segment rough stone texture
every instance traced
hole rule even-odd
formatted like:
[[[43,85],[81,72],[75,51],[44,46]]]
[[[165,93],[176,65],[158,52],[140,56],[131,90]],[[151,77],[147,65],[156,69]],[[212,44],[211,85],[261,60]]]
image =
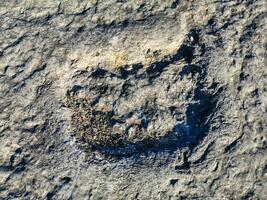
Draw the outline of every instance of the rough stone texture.
[[[184,1],[174,0],[116,0],[67,1],[49,0],[44,1],[30,0],[14,1],[0,0],[0,199],[141,199],[266,199],[267,179],[266,122],[267,116],[266,19],[266,2],[262,0],[213,1],[197,0]]]

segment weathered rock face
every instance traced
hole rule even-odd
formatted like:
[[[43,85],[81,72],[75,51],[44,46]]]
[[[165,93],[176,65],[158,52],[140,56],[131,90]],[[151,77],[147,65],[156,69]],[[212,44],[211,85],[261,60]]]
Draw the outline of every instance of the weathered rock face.
[[[18,2],[0,1],[0,171],[0,199],[264,199],[266,188],[266,100],[266,68],[265,64],[266,48],[266,13],[264,1],[237,1],[217,2],[195,1],[102,1],[24,1]]]
[[[199,56],[199,60],[195,59],[197,53],[205,58],[205,49],[204,44],[198,44],[199,36],[196,30],[192,30],[184,41],[173,55],[166,55],[160,60],[160,50],[153,52],[150,62],[153,59],[158,60],[146,65],[139,63],[119,66],[117,70],[109,70],[98,67],[92,69],[76,75],[75,85],[68,91],[67,98],[67,106],[73,110],[72,120],[73,132],[79,135],[81,139],[95,147],[100,147],[113,154],[129,154],[136,153],[140,151],[152,151],[151,146],[155,150],[174,150],[179,147],[195,143],[204,135],[210,125],[210,120],[218,106],[219,93],[224,89],[215,82],[208,83],[206,80],[208,63]]]

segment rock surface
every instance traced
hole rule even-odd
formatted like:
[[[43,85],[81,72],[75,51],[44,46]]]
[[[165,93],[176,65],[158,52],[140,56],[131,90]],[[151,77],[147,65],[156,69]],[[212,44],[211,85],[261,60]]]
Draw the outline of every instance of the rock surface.
[[[68,1],[50,0],[42,1],[32,0],[12,1],[0,0],[0,199],[141,199],[265,199],[267,188],[267,162],[266,139],[267,100],[266,39],[266,2],[262,0],[219,1],[139,0],[114,0]]]

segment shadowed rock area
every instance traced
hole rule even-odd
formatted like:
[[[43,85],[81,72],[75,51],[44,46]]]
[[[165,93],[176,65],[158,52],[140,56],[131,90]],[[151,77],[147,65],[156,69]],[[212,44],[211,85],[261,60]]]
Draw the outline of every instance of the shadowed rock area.
[[[107,199],[116,200],[133,199],[144,200],[157,199],[161,200],[192,199],[265,199],[267,155],[266,146],[267,93],[266,52],[266,2],[262,0],[219,1],[135,0],[49,1],[37,1],[33,0],[13,1],[0,0],[0,199],[89,199],[94,200]]]
[[[162,60],[152,63],[146,67],[141,64],[127,65],[121,66],[118,70],[114,72],[98,68],[90,73],[85,72],[79,79],[89,81],[82,85],[74,85],[67,93],[67,107],[70,107],[73,113],[72,119],[73,132],[77,135],[79,139],[90,145],[94,149],[113,154],[134,154],[141,151],[155,151],[176,150],[180,147],[187,146],[191,148],[203,138],[208,130],[209,126],[212,122],[212,118],[215,112],[218,112],[219,105],[218,104],[219,94],[223,88],[219,88],[219,84],[214,82],[209,86],[206,81],[208,63],[200,59],[196,64],[190,64],[195,58],[195,48],[199,46],[198,42],[199,36],[196,30],[191,30],[187,36],[187,40],[181,46],[174,55],[165,56]],[[203,44],[201,45],[199,54],[204,54]]]

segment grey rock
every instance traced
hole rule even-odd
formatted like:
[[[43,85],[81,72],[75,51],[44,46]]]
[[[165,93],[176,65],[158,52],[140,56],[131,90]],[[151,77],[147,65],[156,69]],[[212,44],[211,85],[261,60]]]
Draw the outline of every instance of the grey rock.
[[[266,141],[267,98],[266,89],[267,81],[266,66],[266,4],[264,0],[252,1],[164,1],[121,0],[63,1],[10,1],[0,0],[0,199],[174,199],[266,199]]]

